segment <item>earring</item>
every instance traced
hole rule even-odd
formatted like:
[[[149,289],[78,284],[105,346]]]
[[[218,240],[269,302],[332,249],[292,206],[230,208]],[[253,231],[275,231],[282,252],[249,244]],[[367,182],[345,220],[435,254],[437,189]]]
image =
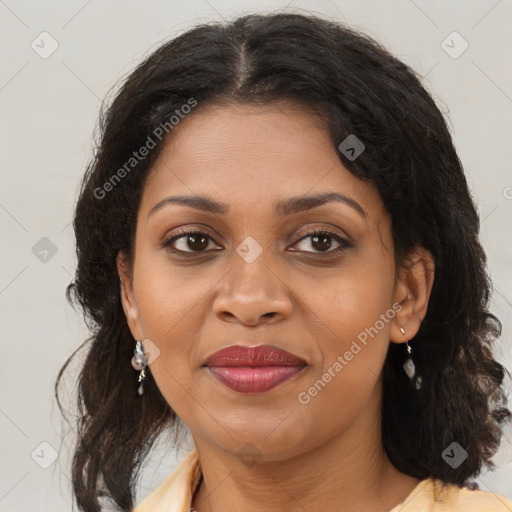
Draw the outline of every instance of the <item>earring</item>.
[[[147,360],[143,348],[142,341],[136,341],[136,345],[133,356],[131,360],[131,365],[136,371],[140,371],[138,381],[140,384],[138,388],[138,394],[140,397],[143,393],[143,381],[146,375],[145,373],[145,369],[147,365]]]
[[[417,390],[421,389],[422,380],[422,376],[416,376],[416,371],[414,363],[410,355],[412,351],[408,341],[406,343],[407,354],[408,352],[409,356],[405,362],[404,361],[403,367],[405,372],[409,378],[414,384]],[[400,331],[405,335],[405,330],[400,326]]]

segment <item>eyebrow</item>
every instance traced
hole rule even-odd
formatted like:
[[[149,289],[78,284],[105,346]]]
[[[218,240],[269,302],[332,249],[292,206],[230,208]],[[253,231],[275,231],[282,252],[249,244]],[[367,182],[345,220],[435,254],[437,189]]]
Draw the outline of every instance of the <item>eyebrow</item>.
[[[354,200],[342,194],[335,192],[326,192],[313,195],[292,197],[277,203],[275,209],[278,214],[285,216],[304,211],[321,206],[330,202],[340,202],[350,207],[356,211],[366,220],[368,217],[364,209]],[[151,208],[148,214],[148,217],[152,215],[157,211],[170,204],[177,204],[186,206],[216,214],[222,215],[229,212],[229,205],[204,196],[168,196]]]

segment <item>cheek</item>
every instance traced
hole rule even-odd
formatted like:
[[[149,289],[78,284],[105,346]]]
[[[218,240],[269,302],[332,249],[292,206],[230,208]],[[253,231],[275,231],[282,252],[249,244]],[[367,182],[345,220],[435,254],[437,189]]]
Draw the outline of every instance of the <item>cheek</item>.
[[[159,356],[151,365],[150,369],[159,387],[163,391],[170,386],[172,394],[179,383],[189,379],[191,351],[196,334],[202,324],[200,302],[208,287],[208,282],[188,279],[184,275],[164,261],[154,257],[150,261],[141,250],[134,271],[134,286],[137,302],[138,319],[143,336],[150,339],[160,350]]]
[[[377,407],[379,392],[378,383],[389,344],[389,321],[380,321],[380,315],[385,313],[389,305],[378,294],[384,290],[373,289],[365,291],[357,285],[354,291],[346,286],[343,294],[336,294],[337,300],[329,300],[328,295],[317,295],[318,302],[322,304],[321,321],[315,335],[321,358],[304,381],[295,399],[297,409],[294,417],[303,417],[304,437],[313,428],[319,437],[328,437],[348,427],[356,418]],[[314,435],[308,442],[314,443]]]
[[[164,344],[170,339],[176,338],[173,334],[174,330],[182,330],[185,326],[189,328],[195,325],[193,318],[197,313],[202,299],[213,283],[213,279],[209,279],[207,274],[203,273],[201,279],[194,278],[194,273],[192,269],[181,268],[172,265],[166,259],[164,254],[141,250],[137,257],[134,273],[135,291],[140,323],[144,333],[148,337],[154,336],[155,341]]]
[[[350,342],[366,329],[372,327],[380,317],[390,309],[393,292],[394,275],[392,266],[380,256],[380,260],[376,255],[358,259],[357,263],[349,266],[341,271],[335,278],[323,281],[319,287],[311,288],[308,294],[309,307],[318,317],[325,326],[328,333],[343,345]],[[379,321],[379,331],[387,331],[389,327],[389,321],[383,327]]]
[[[394,275],[392,261],[385,258],[379,253],[360,260],[341,274],[337,280],[310,295],[310,308],[316,314],[318,328],[315,337],[323,359],[313,373],[311,382],[321,380],[313,394],[321,390],[322,397],[321,402],[332,400],[336,402],[348,400],[351,404],[356,397],[359,402],[368,397],[377,380],[383,366],[389,344],[389,329],[396,312],[391,303]]]

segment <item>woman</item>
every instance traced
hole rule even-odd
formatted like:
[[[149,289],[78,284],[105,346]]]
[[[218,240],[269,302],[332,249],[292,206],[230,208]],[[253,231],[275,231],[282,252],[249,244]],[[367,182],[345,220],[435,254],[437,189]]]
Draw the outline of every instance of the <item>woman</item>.
[[[98,497],[108,497],[123,511],[133,510],[137,471],[155,440],[164,432],[174,432],[177,445],[187,426],[196,446],[179,468],[134,511],[304,510],[313,511],[506,511],[512,506],[504,497],[478,490],[468,481],[486,467],[499,446],[502,425],[510,418],[502,385],[506,370],[494,360],[489,346],[500,333],[500,322],[488,311],[489,289],[484,252],[478,240],[479,220],[443,117],[413,71],[372,40],[341,25],[312,16],[279,14],[244,16],[227,25],[201,25],[160,47],[129,76],[102,119],[98,150],[85,175],[75,214],[78,264],[75,281],[68,288],[83,309],[93,330],[80,378],[78,443],[73,462],[73,489],[81,511],[100,511]]]

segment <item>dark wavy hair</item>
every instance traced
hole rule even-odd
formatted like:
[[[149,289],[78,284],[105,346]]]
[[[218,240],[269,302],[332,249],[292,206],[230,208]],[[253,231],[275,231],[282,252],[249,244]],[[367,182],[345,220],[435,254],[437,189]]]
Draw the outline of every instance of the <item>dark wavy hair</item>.
[[[199,25],[159,47],[127,77],[110,105],[102,107],[99,138],[92,161],[85,172],[74,216],[77,263],[76,277],[67,289],[67,298],[81,307],[92,335],[65,361],[54,387],[60,411],[59,382],[69,363],[83,346],[89,347],[78,381],[77,441],[72,462],[72,486],[78,506],[86,512],[100,511],[99,496],[111,499],[124,512],[132,509],[139,470],[149,451],[162,432],[179,432],[182,424],[160,392],[149,371],[141,398],[137,393],[136,374],[130,364],[135,346],[122,309],[116,261],[117,254],[133,255],[137,211],[146,178],[161,149],[161,142],[101,199],[99,191],[161,125],[193,97],[198,103],[194,116],[205,106],[214,103],[264,105],[286,99],[314,112],[326,122],[335,148],[351,133],[365,143],[366,150],[353,162],[339,152],[342,163],[357,177],[376,186],[390,215],[397,265],[413,247],[420,246],[431,252],[436,270],[428,311],[412,343],[416,367],[424,382],[418,391],[403,372],[404,352],[402,345],[390,343],[383,371],[382,440],[390,461],[402,472],[420,479],[431,477],[461,486],[487,466],[490,470],[501,439],[501,427],[510,417],[504,387],[506,369],[494,359],[490,345],[501,333],[500,321],[488,311],[490,284],[486,271],[486,257],[478,239],[479,219],[444,117],[416,73],[372,38],[339,23],[311,15],[276,13],[264,15],[246,15],[226,24],[214,23]],[[455,440],[469,453],[466,461],[454,470],[440,455]]]

